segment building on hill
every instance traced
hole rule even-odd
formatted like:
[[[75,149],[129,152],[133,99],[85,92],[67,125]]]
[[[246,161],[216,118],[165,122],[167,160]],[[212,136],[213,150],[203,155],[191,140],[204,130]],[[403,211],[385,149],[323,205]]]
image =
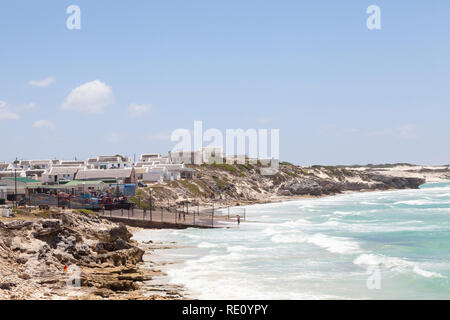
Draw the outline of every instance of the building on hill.
[[[127,157],[118,155],[113,155],[115,156],[100,156],[96,158],[90,158],[87,160],[87,164],[90,168],[95,169],[116,169],[131,168],[132,164],[131,160]]]
[[[46,170],[42,169],[36,169],[32,170],[25,170],[25,176],[32,179],[38,180],[42,180],[42,176],[45,174]]]
[[[60,163],[55,166],[66,167],[83,167],[87,164],[86,163],[85,161],[72,160],[74,161],[60,161]]]
[[[77,166],[75,167],[53,167],[44,174],[43,173],[42,182],[52,184],[56,184],[64,182],[72,181],[78,171],[83,169],[85,169]]]
[[[135,183],[136,181],[135,173],[134,168],[127,168],[125,169],[86,169],[77,171],[75,175],[74,180],[81,180],[85,181],[94,180],[100,180],[106,182],[117,182],[121,181],[121,183]]]
[[[50,169],[53,163],[52,160],[30,160],[29,163],[29,168],[27,168],[33,170],[36,169]]]
[[[169,151],[169,157],[170,163],[175,164],[200,164],[209,163],[211,158],[223,158],[224,154],[222,148],[218,147],[205,147],[195,151]]]

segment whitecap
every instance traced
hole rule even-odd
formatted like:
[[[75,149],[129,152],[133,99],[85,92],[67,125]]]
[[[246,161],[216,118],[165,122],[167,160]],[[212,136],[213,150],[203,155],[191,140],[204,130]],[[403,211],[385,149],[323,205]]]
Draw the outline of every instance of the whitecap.
[[[421,269],[418,265],[418,263],[405,260],[395,257],[390,257],[381,255],[371,254],[362,254],[353,261],[354,264],[362,266],[377,266],[389,270],[399,272],[406,272],[411,271],[421,276],[429,278],[436,277],[443,278],[444,276],[436,272],[433,272]]]
[[[206,242],[202,242],[198,244],[198,247],[201,248],[211,248],[218,247],[218,245],[213,243]]]
[[[332,253],[349,254],[360,252],[359,244],[347,238],[333,237],[318,233],[308,238],[306,242],[311,243],[323,248]]]

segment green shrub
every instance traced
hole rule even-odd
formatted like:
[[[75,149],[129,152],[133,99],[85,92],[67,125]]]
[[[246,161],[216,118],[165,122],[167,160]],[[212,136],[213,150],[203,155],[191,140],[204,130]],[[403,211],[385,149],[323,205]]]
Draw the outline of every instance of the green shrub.
[[[95,215],[97,214],[93,211],[88,209],[75,209],[74,212],[77,213],[87,216],[90,216]]]

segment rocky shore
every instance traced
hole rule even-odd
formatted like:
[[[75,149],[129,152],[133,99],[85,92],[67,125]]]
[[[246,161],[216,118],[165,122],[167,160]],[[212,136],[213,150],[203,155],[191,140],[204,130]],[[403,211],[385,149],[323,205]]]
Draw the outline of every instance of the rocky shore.
[[[152,187],[152,200],[154,205],[166,208],[168,204],[181,206],[187,201],[191,204],[207,208],[213,205],[217,207],[243,205],[289,200],[307,197],[314,197],[330,195],[351,191],[365,191],[407,189],[414,189],[427,182],[427,177],[437,172],[433,171],[425,173],[422,168],[408,167],[407,175],[402,171],[381,167],[341,167],[323,166],[303,167],[284,162],[282,162],[276,174],[269,176],[261,174],[263,167],[259,164],[216,164],[189,166],[197,171],[192,179],[152,184],[147,188],[139,189],[140,204],[150,197],[149,188]],[[445,174],[450,177],[450,171],[448,167],[439,169],[439,173],[443,178]]]
[[[166,249],[168,244],[148,242],[139,244],[133,240],[129,227],[112,223],[89,211],[54,210],[19,212],[15,218],[0,218],[0,299],[183,299],[183,289],[160,281],[164,274],[161,270],[164,263],[152,261],[152,255],[156,249]],[[185,201],[206,208],[213,203],[216,207],[233,206],[282,201],[306,197],[316,197],[352,191],[367,191],[417,188],[427,181],[450,180],[450,167],[430,168],[409,166],[373,167],[328,167],[322,166],[302,167],[283,162],[274,176],[262,176],[258,165],[207,165],[195,166],[196,176],[192,179],[153,184],[138,190],[139,203],[148,203],[151,191],[153,206],[165,207],[168,202],[171,206],[182,205]]]
[[[137,242],[131,239],[132,235],[126,226],[112,223],[90,213],[78,213],[67,210],[56,210],[52,211],[37,211],[20,215],[0,221],[0,299],[178,299],[182,296],[175,288],[158,283],[153,286],[157,289],[152,291],[152,277],[164,275],[157,267],[143,266],[143,256],[146,252],[137,246]]]

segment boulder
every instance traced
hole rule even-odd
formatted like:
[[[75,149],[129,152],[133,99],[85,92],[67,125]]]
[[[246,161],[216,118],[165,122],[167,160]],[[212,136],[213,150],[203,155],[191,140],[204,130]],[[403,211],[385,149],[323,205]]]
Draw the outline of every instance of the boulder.
[[[131,239],[132,235],[128,230],[125,225],[121,224],[119,227],[113,228],[109,231],[109,241],[112,242],[120,238],[126,240],[124,241],[128,241]]]

